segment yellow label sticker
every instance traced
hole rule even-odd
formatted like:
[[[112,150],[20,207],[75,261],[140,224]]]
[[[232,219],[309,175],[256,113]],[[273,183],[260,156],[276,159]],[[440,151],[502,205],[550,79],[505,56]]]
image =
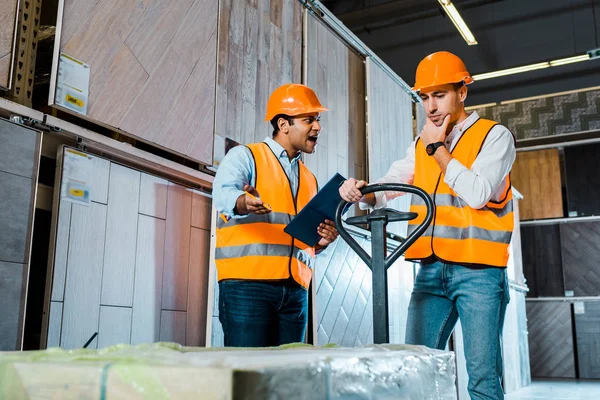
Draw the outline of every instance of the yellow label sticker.
[[[69,192],[70,195],[76,197],[83,197],[84,195],[84,191],[80,189],[75,189],[71,188]]]
[[[70,95],[71,94],[66,94],[66,98],[65,96],[66,101],[81,108],[85,107],[84,106],[84,104],[83,100],[82,100]]]

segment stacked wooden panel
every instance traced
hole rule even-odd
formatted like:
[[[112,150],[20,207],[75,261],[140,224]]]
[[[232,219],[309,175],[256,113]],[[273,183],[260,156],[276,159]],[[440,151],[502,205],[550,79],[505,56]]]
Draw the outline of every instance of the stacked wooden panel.
[[[366,155],[365,96],[365,72],[364,59],[353,51],[335,34],[312,15],[307,15],[307,21],[305,65],[306,71],[306,84],[316,92],[322,104],[331,110],[322,114],[321,124],[322,130],[316,153],[305,157],[307,165],[315,175],[322,187],[337,171],[345,177],[365,178]]]
[[[0,0],[0,88],[10,89],[10,87],[14,56],[13,55],[16,31],[15,31],[19,2],[18,0]]]
[[[0,351],[21,350],[25,311],[25,296],[29,271],[29,265],[31,246],[31,231],[34,219],[34,208],[41,142],[41,133],[25,127],[0,119],[0,287],[0,307],[2,314],[0,321]]]
[[[59,50],[89,65],[91,70],[87,118],[100,124],[119,129],[133,136],[177,152],[203,163],[212,164],[215,94],[218,0],[61,0],[58,10],[63,10],[61,28],[57,34]]]
[[[98,157],[94,157],[94,178],[92,184],[92,202],[90,207],[61,201],[57,224],[52,283],[47,347],[80,348],[97,331],[99,336],[90,344],[93,349],[120,343],[133,344],[172,341],[184,345],[203,346],[205,342],[211,199],[206,195],[160,178],[131,169]]]
[[[384,176],[394,161],[404,158],[406,151],[410,146],[413,140],[412,99],[409,94],[379,66],[373,62],[371,58],[367,58],[367,75],[368,135],[368,156],[369,164],[368,179],[371,183]],[[392,208],[403,211],[408,211],[410,204],[410,195],[394,199],[388,204]],[[389,223],[387,230],[402,236],[406,236],[407,222]]]
[[[558,149],[548,149],[539,151],[519,152],[511,172],[512,183],[523,195],[524,199],[519,202],[521,220],[525,220],[564,217],[561,184],[561,173]]]
[[[221,0],[219,16],[218,55],[215,133],[244,144],[262,140],[271,134],[270,124],[264,121],[268,97],[275,88],[286,83],[300,83],[302,63],[302,6],[299,1],[281,0]]]

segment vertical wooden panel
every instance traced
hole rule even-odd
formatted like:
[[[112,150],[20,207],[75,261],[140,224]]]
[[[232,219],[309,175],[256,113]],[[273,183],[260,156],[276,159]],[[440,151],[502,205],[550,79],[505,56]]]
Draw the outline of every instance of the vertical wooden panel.
[[[98,347],[99,349],[118,344],[129,344],[130,342],[132,322],[132,308],[122,307],[101,306],[100,309],[98,343]]]
[[[141,215],[138,221],[135,269],[135,276],[131,340],[132,344],[159,342],[163,267],[166,222],[163,220]]]
[[[172,342],[185,345],[186,333],[186,312],[172,311],[164,311],[164,309],[161,314],[160,342]]]
[[[521,226],[523,261],[523,272],[530,290],[529,297],[564,296],[564,292],[565,288],[563,274],[562,257],[560,244],[561,242],[561,235],[559,225],[542,225],[538,226]]]
[[[600,145],[596,144],[588,144],[580,146],[570,146],[564,148],[566,176],[567,200],[569,216],[597,215],[600,214],[600,185],[597,181],[600,168],[600,158],[598,154],[600,150]]]
[[[81,348],[86,342],[98,329],[104,247],[106,219],[106,206],[98,203],[92,203],[91,207],[73,205],[71,221],[71,229],[64,300],[61,347],[68,349]],[[97,343],[96,339],[90,344],[90,348],[95,348]]]
[[[218,0],[151,1],[145,0],[126,1],[118,0],[81,0],[76,2],[63,0],[64,12],[60,33],[60,50],[89,64],[91,72],[87,119],[121,130],[140,139],[154,143],[208,164],[212,164],[216,62]]]
[[[575,367],[571,310],[571,304],[562,302],[543,302],[527,301],[527,314],[529,334],[529,346],[532,378],[533,377],[575,378]]]
[[[596,296],[600,295],[600,222],[567,223],[560,226],[561,251],[562,255],[565,285],[565,290],[569,290],[573,291],[575,296]],[[538,274],[544,272],[539,270]],[[539,268],[544,268],[541,264]]]
[[[210,244],[210,232],[202,229],[192,228],[190,242],[189,288],[188,293],[187,321],[186,338],[185,344],[189,346],[204,346],[206,342],[207,298],[208,294],[209,258]]]
[[[322,185],[337,172],[347,177],[351,176],[361,179],[365,178],[366,154],[365,133],[365,73],[364,60],[346,46],[346,44],[317,19],[309,15],[307,23],[306,66],[306,85],[314,89],[323,105],[331,110],[322,114],[321,122],[322,128],[317,149],[315,154],[305,156],[306,163]]]
[[[25,304],[25,296],[27,277],[27,265],[24,264],[0,261],[0,305],[2,312],[2,317],[0,320],[0,351],[12,351],[21,349],[21,338],[24,324]]]
[[[222,0],[220,4],[219,21],[217,83],[215,132],[224,137],[228,137],[240,143],[260,141],[271,132],[270,125],[263,121],[269,95],[275,88],[285,83],[300,82],[302,38],[302,6],[298,1],[258,0],[253,2],[232,0]]]
[[[69,245],[69,239],[71,219],[71,215],[72,203],[63,201],[60,204],[56,234],[56,240],[54,260],[54,267],[51,300],[54,301],[63,301],[64,297],[64,291],[66,275],[67,261],[67,257]]]
[[[586,379],[600,379],[600,302],[596,301],[589,301],[584,303],[574,304],[575,308],[574,317],[575,317],[579,378]]]
[[[188,275],[191,220],[191,191],[177,184],[169,183],[168,195],[164,266],[163,275],[162,310],[171,310],[186,311],[188,294]]]
[[[144,173],[141,173],[139,213],[157,218],[166,219],[168,181],[158,177]]]
[[[60,345],[62,318],[63,304],[62,302],[52,301],[50,305],[50,313],[49,320],[50,322],[48,330],[47,341],[47,348],[55,347],[59,347]]]
[[[133,291],[137,230],[138,211],[140,184],[140,173],[136,170],[111,163],[110,171],[109,198],[107,213],[106,231],[101,302],[104,305],[123,306],[132,307]]]
[[[110,162],[107,160],[96,156],[92,156],[94,164],[93,175],[93,180],[91,183],[91,200],[99,203],[107,204],[108,200],[108,189],[110,169]]]
[[[7,88],[8,90],[12,71],[13,53],[13,46],[16,34],[15,30],[18,0],[2,0],[0,3],[0,87]]]
[[[411,145],[413,140],[412,127],[412,101],[410,95],[383,70],[369,58],[367,58],[367,82],[368,144],[368,157],[369,163],[368,180],[372,182],[383,177],[391,166],[394,161],[404,158],[406,151]],[[410,194],[390,201],[389,207],[400,210],[408,210],[410,203]],[[403,236],[407,235],[407,222],[396,222],[388,225],[387,231]]]
[[[191,223],[192,227],[194,227],[206,230],[210,230],[211,218],[212,202],[211,197],[204,193],[194,190],[192,196],[192,206]]]
[[[517,157],[511,172],[512,184],[523,194],[524,198],[520,203],[520,210],[521,220],[564,217],[561,184],[561,173],[558,149],[543,150],[517,153]]]

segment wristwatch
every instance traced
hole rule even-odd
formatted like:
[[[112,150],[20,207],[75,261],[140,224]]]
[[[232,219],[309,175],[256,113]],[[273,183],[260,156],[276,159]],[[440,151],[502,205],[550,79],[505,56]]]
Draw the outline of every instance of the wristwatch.
[[[426,148],[426,152],[429,156],[433,156],[437,149],[438,148],[442,146],[444,146],[444,142],[440,141],[427,145]]]

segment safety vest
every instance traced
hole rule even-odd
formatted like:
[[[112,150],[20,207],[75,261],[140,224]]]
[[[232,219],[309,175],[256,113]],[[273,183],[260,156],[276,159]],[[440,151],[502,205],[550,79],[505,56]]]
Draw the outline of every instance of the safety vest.
[[[308,290],[314,264],[315,252],[314,248],[285,233],[284,228],[291,220],[310,200],[317,193],[318,187],[316,178],[301,161],[298,162],[299,174],[297,196],[294,198],[290,182],[277,157],[266,143],[257,143],[248,145],[255,162],[256,188],[262,200],[273,208],[271,213],[261,215],[251,214],[244,218],[225,221],[220,217],[217,222],[215,258],[219,281],[227,279],[254,280],[285,280],[291,277],[296,282]]]
[[[406,251],[405,256],[408,261],[423,260],[433,256],[444,262],[465,265],[506,267],[508,261],[509,249],[514,223],[511,183],[508,175],[506,182],[504,198],[500,202],[490,201],[481,209],[472,209],[444,181],[444,175],[433,156],[427,156],[424,144],[419,139],[416,144],[414,185],[420,187],[430,195],[435,207],[433,221],[423,235]],[[498,123],[485,119],[479,119],[463,133],[451,153],[454,158],[470,169],[480,151],[489,132]],[[420,197],[413,195],[410,210],[419,214],[418,218],[409,222],[409,233],[415,230],[426,216],[426,205]]]

